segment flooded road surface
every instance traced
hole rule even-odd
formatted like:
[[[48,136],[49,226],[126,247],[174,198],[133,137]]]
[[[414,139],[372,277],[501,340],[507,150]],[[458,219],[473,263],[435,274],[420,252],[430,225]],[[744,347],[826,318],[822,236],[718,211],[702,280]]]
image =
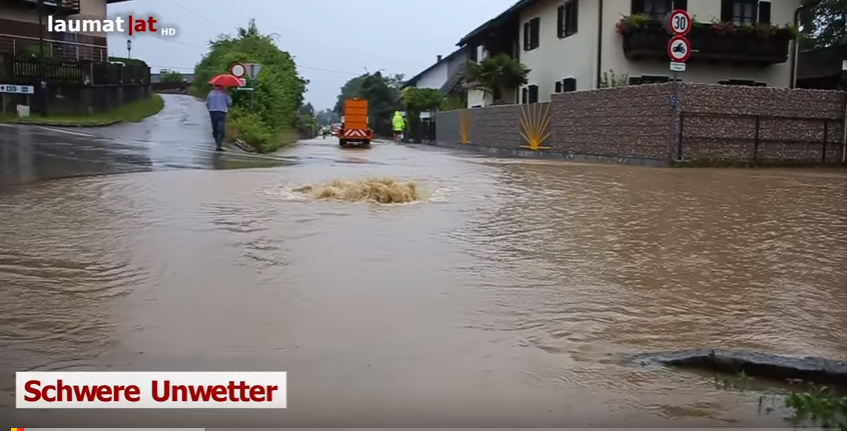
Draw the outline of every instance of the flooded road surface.
[[[758,394],[718,390],[710,377],[633,367],[620,359],[635,352],[705,347],[748,348],[774,353],[847,359],[847,179],[843,173],[764,170],[667,170],[632,167],[493,160],[436,149],[377,144],[368,150],[340,150],[332,140],[317,139],[287,149],[278,156],[292,163],[282,167],[236,170],[168,170],[33,183],[2,196],[0,232],[0,351],[2,415],[20,426],[230,426],[505,426],[782,426],[780,415],[758,412]],[[280,411],[218,411],[110,412],[13,410],[13,370],[264,370],[289,372],[289,409]],[[396,206],[304,200],[292,192],[297,186],[372,176],[411,180],[431,193],[420,203]]]

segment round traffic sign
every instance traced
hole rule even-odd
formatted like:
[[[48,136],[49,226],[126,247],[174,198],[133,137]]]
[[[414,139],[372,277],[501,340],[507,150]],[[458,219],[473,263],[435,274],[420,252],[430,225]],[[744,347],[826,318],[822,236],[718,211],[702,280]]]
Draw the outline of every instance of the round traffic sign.
[[[668,21],[667,26],[674,35],[679,36],[685,36],[690,32],[692,25],[690,16],[686,10],[678,9],[671,12],[668,16]]]
[[[230,74],[231,74],[239,78],[241,78],[245,76],[247,72],[246,68],[243,64],[239,63],[234,63],[233,65],[232,63],[230,70]]]
[[[682,63],[687,61],[690,55],[691,48],[689,40],[682,36],[675,36],[669,41],[668,48],[668,55],[672,61]]]

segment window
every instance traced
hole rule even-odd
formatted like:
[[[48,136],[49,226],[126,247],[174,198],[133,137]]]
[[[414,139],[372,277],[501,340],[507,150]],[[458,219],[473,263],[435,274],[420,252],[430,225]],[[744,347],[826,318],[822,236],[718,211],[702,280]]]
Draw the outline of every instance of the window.
[[[538,48],[540,44],[540,18],[536,17],[524,23],[524,50],[529,51]]]
[[[557,15],[558,17],[557,33],[559,38],[564,38],[572,35],[577,32],[578,20],[578,0],[568,0],[564,5],[559,6]]]
[[[721,21],[726,22],[732,22],[737,25],[745,24],[766,23],[770,23],[771,19],[771,3],[767,1],[747,0],[722,0],[721,13]]]
[[[643,0],[643,8],[641,12],[645,15],[649,16],[652,19],[660,20],[664,18],[671,10],[672,5],[670,0]]]
[[[481,43],[480,45],[473,46],[470,53],[470,60],[475,62],[479,62],[483,60],[484,60],[484,47]]]
[[[555,93],[562,93],[563,91],[563,85],[562,81],[557,81],[555,84]]]
[[[528,86],[528,103],[532,104],[534,103],[538,103],[538,100],[539,90],[538,86],[533,84]]]
[[[576,91],[577,88],[576,83],[576,79],[572,77],[570,77],[562,80],[562,91],[565,92],[572,92]]]
[[[653,19],[659,20],[663,20],[669,12],[675,9],[687,10],[688,0],[632,0],[631,7],[631,14],[643,14],[648,16]]]
[[[533,84],[527,86],[522,89],[521,99],[521,103],[524,104],[538,103],[538,86]]]

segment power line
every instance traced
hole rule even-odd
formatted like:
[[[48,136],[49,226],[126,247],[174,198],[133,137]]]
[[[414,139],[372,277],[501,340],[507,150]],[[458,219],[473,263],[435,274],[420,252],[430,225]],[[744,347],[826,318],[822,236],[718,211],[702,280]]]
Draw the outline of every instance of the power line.
[[[174,0],[170,0],[170,2],[184,10],[206,22],[214,26],[218,26],[216,23],[201,15],[197,13],[191,9],[186,7]]]

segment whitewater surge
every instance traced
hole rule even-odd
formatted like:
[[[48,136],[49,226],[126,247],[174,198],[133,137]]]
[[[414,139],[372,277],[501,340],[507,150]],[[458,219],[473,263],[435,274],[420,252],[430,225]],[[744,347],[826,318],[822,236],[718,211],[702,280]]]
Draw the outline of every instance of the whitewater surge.
[[[384,204],[404,204],[418,202],[430,198],[429,194],[413,181],[400,181],[390,178],[368,178],[359,180],[334,180],[326,183],[302,185],[291,189],[292,193],[311,200],[319,200],[353,202],[368,202]]]

